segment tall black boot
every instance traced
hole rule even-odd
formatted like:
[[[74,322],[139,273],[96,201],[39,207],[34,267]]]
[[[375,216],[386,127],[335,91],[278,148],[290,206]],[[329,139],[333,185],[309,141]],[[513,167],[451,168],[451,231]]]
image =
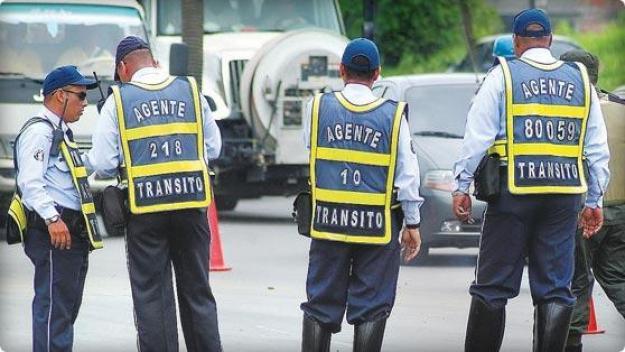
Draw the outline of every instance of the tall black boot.
[[[303,321],[302,340],[301,352],[329,352],[330,349],[331,333],[328,329],[322,327],[320,323],[313,319],[304,315]]]
[[[386,318],[376,320],[359,324],[355,326],[354,331],[353,352],[380,352],[385,329]]]
[[[477,297],[473,297],[471,304],[467,327],[465,343],[465,352],[499,352],[502,343],[505,327],[505,306],[499,307],[490,306]]]
[[[569,329],[571,317],[573,310],[573,306],[566,306],[555,302],[551,302],[546,304],[542,304],[535,307],[534,322],[533,352],[560,352],[564,351]]]

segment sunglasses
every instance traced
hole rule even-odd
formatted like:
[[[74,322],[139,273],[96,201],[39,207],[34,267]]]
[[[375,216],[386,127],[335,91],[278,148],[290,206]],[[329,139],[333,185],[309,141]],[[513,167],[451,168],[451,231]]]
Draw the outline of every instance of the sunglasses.
[[[87,93],[85,92],[76,92],[69,90],[62,90],[67,93],[71,93],[76,94],[80,101],[84,101],[86,99],[87,95]]]

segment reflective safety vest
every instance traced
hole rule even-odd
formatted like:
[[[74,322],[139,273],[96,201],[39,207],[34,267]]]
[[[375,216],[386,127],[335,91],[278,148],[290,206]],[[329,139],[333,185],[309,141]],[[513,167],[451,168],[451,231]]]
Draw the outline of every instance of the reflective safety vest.
[[[130,210],[134,214],[207,207],[211,201],[211,189],[208,171],[204,155],[203,118],[200,97],[195,80],[190,77],[171,77],[160,84],[144,84],[133,82],[112,87],[117,109],[120,134],[128,183]]]
[[[67,141],[63,141],[60,145],[61,151],[70,171],[74,185],[79,195],[81,206],[81,211],[85,221],[88,238],[93,249],[99,249],[103,247],[101,232],[96,217],[93,196],[87,178],[88,176],[77,145],[73,142]]]
[[[311,234],[313,238],[365,244],[388,244],[391,238],[391,208],[397,206],[393,204],[393,186],[398,147],[400,123],[406,104],[380,99],[365,105],[354,105],[347,101],[340,92],[317,95],[314,99],[311,126],[310,170],[311,180],[312,209]]]
[[[603,199],[603,204],[607,206],[625,204],[625,105],[617,102],[610,101],[607,96],[600,100],[601,108],[608,134],[608,144],[610,152],[609,168],[610,172],[610,180]]]
[[[94,201],[88,181],[88,176],[80,152],[76,143],[66,140],[60,141],[60,149],[64,159],[68,166],[72,179],[80,200],[81,206],[81,210],[85,223],[89,241],[92,249],[98,249],[103,248],[102,233],[100,229],[96,218]],[[18,190],[14,195],[10,205],[8,214],[12,222],[7,229],[9,233],[7,236],[10,243],[24,242],[24,236],[27,226],[27,221],[26,210],[21,199],[21,194]],[[35,117],[27,122],[20,132],[20,134],[29,126],[37,122],[43,122],[47,123],[54,129],[52,123],[45,119],[40,117]],[[15,160],[14,162],[17,169],[17,154],[14,154]]]
[[[541,64],[523,58],[508,60],[499,56],[504,75],[505,87],[506,138],[497,141],[489,150],[489,154],[498,154],[507,161],[508,187],[511,194],[580,194],[586,192],[587,186],[583,163],[583,147],[590,104],[590,84],[585,67],[577,63],[566,63],[559,61],[553,64]]]

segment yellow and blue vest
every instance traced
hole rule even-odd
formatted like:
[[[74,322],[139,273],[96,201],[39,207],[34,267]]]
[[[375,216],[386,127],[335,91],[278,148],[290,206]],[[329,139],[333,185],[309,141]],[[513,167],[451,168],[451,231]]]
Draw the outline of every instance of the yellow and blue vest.
[[[133,214],[206,207],[212,200],[208,171],[204,156],[203,120],[200,97],[195,80],[190,77],[171,77],[161,84],[142,84],[133,82],[112,87],[116,105],[128,184],[130,209]]]
[[[580,194],[586,192],[587,186],[583,164],[583,148],[590,103],[590,85],[585,67],[581,64],[558,61],[553,64],[542,64],[525,59],[511,59],[499,58],[504,73],[506,130],[505,139],[497,140],[489,150],[489,154],[499,154],[507,163],[508,188],[511,194]]]
[[[387,244],[391,238],[391,211],[393,200],[393,186],[398,147],[400,122],[405,109],[405,104],[383,99],[379,99],[367,105],[352,105],[339,92],[317,95],[313,101],[311,128],[310,164],[312,207],[311,238],[366,244]]]

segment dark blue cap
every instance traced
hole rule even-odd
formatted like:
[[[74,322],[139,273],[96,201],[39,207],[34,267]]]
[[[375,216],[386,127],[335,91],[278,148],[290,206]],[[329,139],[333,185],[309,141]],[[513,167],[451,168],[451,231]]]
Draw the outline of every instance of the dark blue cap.
[[[86,86],[87,89],[92,89],[97,87],[97,82],[93,79],[86,78],[78,71],[76,66],[69,65],[67,66],[63,66],[53,69],[45,78],[43,84],[43,95],[46,96],[60,88],[70,85]]]
[[[120,62],[129,54],[134,51],[142,49],[150,49],[149,44],[144,40],[138,37],[134,36],[127,36],[120,41],[117,47],[116,51],[115,66],[115,70],[114,79],[119,82],[119,77],[117,73],[117,68]]]
[[[380,58],[377,46],[374,42],[365,38],[357,38],[348,43],[343,54],[341,62],[343,64],[350,69],[363,72],[368,72],[377,69],[380,65]]]
[[[513,27],[513,33],[518,36],[525,37],[543,37],[551,34],[551,25],[550,20],[547,14],[544,10],[536,8],[532,8],[530,9],[526,9],[517,14],[514,18]],[[536,24],[542,26],[542,30],[528,30],[527,27],[532,24]]]

